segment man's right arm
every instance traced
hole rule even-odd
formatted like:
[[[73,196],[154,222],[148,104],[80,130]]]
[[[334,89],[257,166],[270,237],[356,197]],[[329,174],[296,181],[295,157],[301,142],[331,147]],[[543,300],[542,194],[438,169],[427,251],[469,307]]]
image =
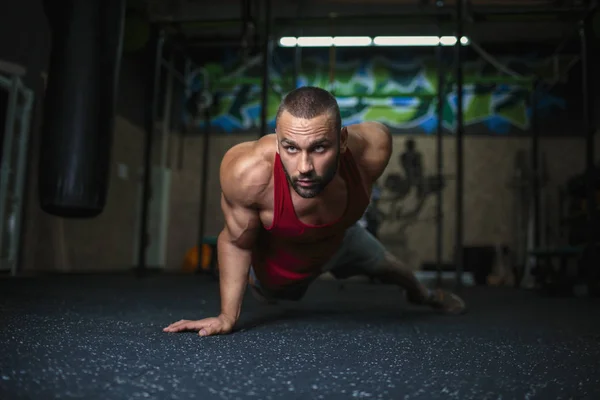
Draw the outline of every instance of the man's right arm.
[[[222,192],[221,205],[225,220],[225,226],[218,238],[218,250],[221,302],[221,315],[234,324],[239,318],[244,294],[247,285],[252,253],[261,224],[259,213],[259,203],[263,193],[269,183],[270,173],[270,167],[265,161],[252,155],[252,150],[243,145],[243,147],[231,149],[223,159],[220,176]]]
[[[188,330],[197,330],[201,336],[229,333],[239,318],[244,293],[247,284],[252,252],[261,224],[259,213],[264,191],[268,188],[272,169],[271,165],[260,156],[254,156],[253,143],[244,143],[231,148],[224,157],[221,164],[220,177],[222,193],[221,204],[225,219],[225,226],[218,238],[218,249],[221,301],[221,312],[219,316],[200,320],[180,320],[164,328],[164,332],[180,332]]]

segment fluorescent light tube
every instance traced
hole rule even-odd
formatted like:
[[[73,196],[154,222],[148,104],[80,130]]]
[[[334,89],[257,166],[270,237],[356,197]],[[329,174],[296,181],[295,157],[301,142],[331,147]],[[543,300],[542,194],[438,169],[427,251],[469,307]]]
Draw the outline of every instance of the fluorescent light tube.
[[[457,41],[457,40],[455,36],[444,36],[440,38],[440,44],[444,46],[452,46],[456,45]],[[461,45],[465,45],[469,44],[469,40],[468,38],[463,36],[461,39]]]
[[[378,36],[373,39],[367,36],[344,36],[330,37],[332,36],[318,37],[304,36],[302,37],[281,37],[278,44],[282,47],[328,47],[332,46],[341,47],[359,47],[375,45],[376,46],[392,46],[396,47],[403,46],[436,46],[440,45],[447,46],[454,46],[457,42],[456,37],[452,36]],[[461,45],[468,45],[470,40],[466,37],[461,37]]]
[[[344,46],[353,47],[370,46],[372,43],[372,39],[367,36],[354,37],[348,36],[342,36],[338,37],[333,37],[333,45],[341,47]]]
[[[280,46],[285,47],[295,47],[297,44],[297,38],[295,37],[281,37],[279,41]]]
[[[440,38],[436,36],[379,36],[374,38],[373,43],[378,46],[438,46]]]
[[[328,47],[333,45],[333,37],[297,37],[297,45],[303,47]]]

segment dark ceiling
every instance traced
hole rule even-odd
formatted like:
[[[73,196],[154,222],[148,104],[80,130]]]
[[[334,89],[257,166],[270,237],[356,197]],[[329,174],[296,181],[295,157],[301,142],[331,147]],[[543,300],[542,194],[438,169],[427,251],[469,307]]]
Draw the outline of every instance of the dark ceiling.
[[[456,0],[258,0],[129,0],[142,4],[151,21],[162,23],[188,40],[188,44],[200,46],[219,45],[228,41],[237,41],[248,26],[245,21],[253,20],[258,33],[263,31],[265,17],[264,4],[270,4],[271,32],[272,37],[308,35],[344,36],[351,35],[453,35],[455,31]],[[490,44],[501,43],[555,43],[575,31],[577,23],[592,5],[591,0],[466,0],[464,12],[464,33],[480,43]]]

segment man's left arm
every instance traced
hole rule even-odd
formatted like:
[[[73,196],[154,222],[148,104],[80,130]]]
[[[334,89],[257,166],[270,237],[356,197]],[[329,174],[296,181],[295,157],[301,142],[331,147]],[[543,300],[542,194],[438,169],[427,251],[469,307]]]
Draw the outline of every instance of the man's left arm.
[[[356,138],[358,147],[360,148],[359,163],[365,173],[370,178],[371,182],[377,181],[388,165],[392,152],[392,138],[389,129],[383,124],[376,122],[365,122],[348,127],[349,135]]]

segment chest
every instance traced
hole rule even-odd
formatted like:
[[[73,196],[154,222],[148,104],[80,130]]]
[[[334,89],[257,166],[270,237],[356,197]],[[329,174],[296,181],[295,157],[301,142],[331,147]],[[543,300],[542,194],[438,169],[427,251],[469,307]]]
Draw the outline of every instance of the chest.
[[[313,226],[328,225],[338,220],[343,217],[348,206],[349,200],[348,188],[345,185],[332,192],[325,198],[315,199],[305,199],[294,193],[292,188],[290,195],[293,208],[286,207],[286,213],[293,213],[294,217],[303,224]],[[273,200],[266,208],[261,211],[260,216],[263,226],[267,227],[273,225],[275,205]]]
[[[290,233],[296,232],[298,226],[294,221],[299,222],[307,227],[313,227],[318,228],[322,226],[327,226],[343,219],[346,224],[352,224],[362,217],[364,211],[369,203],[368,198],[365,198],[365,192],[361,191],[359,192],[350,190],[345,185],[332,192],[331,196],[327,198],[327,201],[316,201],[313,199],[304,199],[299,196],[292,195],[293,210],[287,207],[283,213],[288,217],[282,219],[280,214],[278,221],[278,231],[282,232],[290,229]],[[274,216],[276,208],[274,202],[270,202],[268,207],[263,208],[260,213],[260,218],[264,227],[272,227],[274,220]],[[370,185],[367,189],[366,193],[370,193]],[[293,213],[291,217],[289,213]]]

